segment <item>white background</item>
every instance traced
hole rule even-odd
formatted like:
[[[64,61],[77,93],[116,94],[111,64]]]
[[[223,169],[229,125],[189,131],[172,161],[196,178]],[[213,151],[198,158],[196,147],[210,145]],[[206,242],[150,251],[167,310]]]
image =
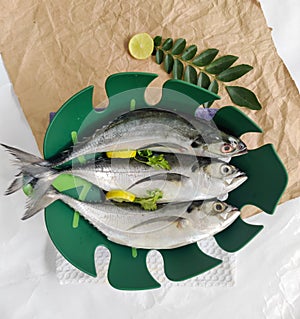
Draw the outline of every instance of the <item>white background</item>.
[[[191,318],[258,319],[262,318],[275,319],[300,318],[300,198],[286,203],[278,207],[273,217],[263,214],[251,218],[248,222],[265,225],[265,229],[247,246],[237,254],[237,272],[236,285],[231,288],[205,288],[175,287],[150,291],[126,292],[116,290],[107,285],[82,284],[78,285],[59,285],[55,273],[55,249],[49,239],[45,228],[42,213],[25,223],[19,220],[24,210],[25,197],[22,192],[8,197],[2,196],[15,171],[10,165],[8,155],[0,150],[0,310],[0,319],[36,319],[119,318]],[[273,28],[273,37],[280,56],[282,57],[299,89],[300,83],[299,54],[300,50],[300,0],[263,0],[261,3],[269,25]],[[12,87],[0,65],[0,141],[39,154],[32,135],[12,93]]]

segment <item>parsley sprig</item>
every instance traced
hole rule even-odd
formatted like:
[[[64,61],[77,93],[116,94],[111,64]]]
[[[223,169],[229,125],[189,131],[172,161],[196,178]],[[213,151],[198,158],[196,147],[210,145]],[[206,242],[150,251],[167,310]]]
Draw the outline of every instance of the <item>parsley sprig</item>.
[[[141,160],[136,157],[135,156],[135,160],[155,168],[156,169],[163,169],[170,170],[171,168],[167,160],[165,159],[163,154],[155,155],[152,154],[154,153],[150,150],[138,150],[137,153],[143,160]]]
[[[157,190],[147,191],[148,197],[140,198],[139,197],[135,198],[134,203],[136,203],[140,204],[143,208],[145,210],[156,210],[157,208],[157,201],[163,197],[163,193],[161,190],[155,189]]]

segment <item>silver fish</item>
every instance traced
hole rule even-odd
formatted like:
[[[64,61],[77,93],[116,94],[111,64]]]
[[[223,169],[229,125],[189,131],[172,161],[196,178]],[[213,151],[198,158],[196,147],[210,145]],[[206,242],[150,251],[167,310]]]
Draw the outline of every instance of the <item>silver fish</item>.
[[[99,203],[101,204],[82,202],[58,192],[53,189],[49,189],[39,201],[33,204],[38,211],[56,200],[61,200],[75,210],[106,236],[111,241],[124,245],[137,248],[154,249],[170,249],[190,244],[213,235],[223,230],[231,224],[240,214],[238,209],[223,202],[215,200],[205,201],[198,201],[191,203],[175,203],[163,205],[157,211],[151,212],[145,212],[140,207],[127,203],[116,205],[109,202]],[[23,219],[27,219],[33,215],[25,213]],[[33,211],[29,207],[28,212]]]
[[[12,147],[2,144],[7,150],[15,156],[21,169],[21,173],[19,173],[8,189],[6,193],[9,194],[14,192],[22,187],[24,177],[29,184],[31,176],[38,180],[36,190],[41,197],[48,187],[44,180],[51,179],[53,174],[49,168],[54,168],[81,156],[109,151],[129,149],[148,149],[201,156],[209,156],[215,158],[221,158],[228,161],[232,156],[241,155],[247,151],[246,145],[239,139],[219,131],[213,124],[203,120],[187,119],[172,112],[153,108],[137,110],[123,114],[107,125],[98,130],[90,137],[66,151],[61,153],[56,159],[48,161]]]
[[[140,163],[133,159],[123,159],[101,160],[94,163],[72,167],[71,171],[72,175],[78,176],[89,181],[105,191],[109,191],[115,189],[120,189],[129,191],[140,197],[147,197],[147,191],[156,189],[160,189],[163,193],[163,197],[157,202],[184,201],[202,200],[216,197],[221,199],[225,199],[229,192],[241,185],[248,177],[237,168],[221,161],[184,155],[164,154],[164,156],[170,165],[171,170],[158,170],[152,167]]]
[[[235,167],[231,165],[215,159],[203,158],[193,156],[178,154],[163,154],[171,167],[171,171],[163,170],[159,170],[139,162],[134,159],[108,159],[102,158],[96,161],[71,167],[67,169],[59,170],[52,169],[48,167],[37,165],[39,159],[29,154],[17,149],[6,146],[7,150],[14,155],[16,161],[22,173],[18,175],[15,180],[7,190],[6,194],[10,194],[16,191],[24,185],[30,183],[30,178],[37,183],[35,190],[39,196],[43,195],[56,178],[62,174],[71,174],[82,178],[94,184],[105,191],[119,189],[129,191],[139,197],[147,197],[148,191],[159,189],[163,192],[163,197],[158,202],[162,203],[174,201],[185,201],[202,200],[216,197],[221,200],[225,200],[229,192],[241,185],[248,178],[245,174]]]
[[[149,109],[140,109],[126,113],[118,117],[109,124],[95,131],[93,135],[76,144],[68,150],[62,153],[55,159],[51,161],[43,161],[39,164],[52,167],[59,166],[81,156],[85,155],[110,151],[140,149],[147,149],[162,152],[180,153],[201,156],[216,158],[221,158],[227,162],[231,157],[243,154],[247,151],[246,145],[238,138],[227,134],[217,129],[213,122],[209,122],[204,120],[184,117],[170,111],[159,109],[147,108]]]

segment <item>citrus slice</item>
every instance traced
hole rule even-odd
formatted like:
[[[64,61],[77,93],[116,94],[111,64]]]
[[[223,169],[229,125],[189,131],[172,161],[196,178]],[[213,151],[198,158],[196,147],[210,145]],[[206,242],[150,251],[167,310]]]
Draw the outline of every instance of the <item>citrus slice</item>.
[[[123,151],[112,151],[106,152],[107,157],[110,158],[132,158],[136,156],[136,151],[134,150],[125,150]]]
[[[119,202],[126,201],[133,202],[135,199],[135,195],[129,192],[122,190],[111,190],[106,193],[106,198],[110,200],[118,201]]]
[[[145,33],[140,33],[135,35],[130,39],[128,46],[129,50],[129,51],[132,56],[137,59],[145,59],[151,56],[152,53],[154,48],[154,43],[152,38],[149,34]]]

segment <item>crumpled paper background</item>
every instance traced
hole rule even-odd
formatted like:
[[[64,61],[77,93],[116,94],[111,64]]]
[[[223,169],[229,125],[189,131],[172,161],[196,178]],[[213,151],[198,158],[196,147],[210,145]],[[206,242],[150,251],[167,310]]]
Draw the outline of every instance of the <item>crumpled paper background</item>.
[[[300,174],[299,149],[300,125],[298,116],[299,106],[299,93],[285,66],[276,51],[259,2],[255,0],[223,0],[205,1],[191,0],[155,1],[151,0],[122,2],[116,0],[102,1],[62,1],[16,0],[8,2],[0,1],[0,50],[16,93],[41,151],[44,136],[48,123],[48,115],[50,111],[56,111],[69,97],[90,84],[95,85],[94,105],[98,105],[107,98],[104,89],[105,79],[112,73],[127,71],[142,71],[158,73],[159,77],[152,85],[159,86],[170,77],[160,67],[150,59],[143,61],[134,60],[127,52],[127,44],[130,37],[136,33],[144,31],[154,36],[160,33],[163,37],[186,38],[188,44],[196,44],[200,51],[213,46],[220,50],[220,55],[231,54],[239,56],[238,63],[245,63],[255,66],[253,71],[233,84],[247,87],[255,92],[264,108],[260,111],[242,110],[264,129],[264,134],[247,134],[244,139],[251,149],[266,143],[273,143],[290,175],[288,187],[282,198],[281,202],[300,196],[299,178]],[[228,98],[222,98],[215,106],[223,106],[232,104]],[[254,210],[243,212],[244,217],[253,214]],[[222,90],[219,95],[226,97]]]

